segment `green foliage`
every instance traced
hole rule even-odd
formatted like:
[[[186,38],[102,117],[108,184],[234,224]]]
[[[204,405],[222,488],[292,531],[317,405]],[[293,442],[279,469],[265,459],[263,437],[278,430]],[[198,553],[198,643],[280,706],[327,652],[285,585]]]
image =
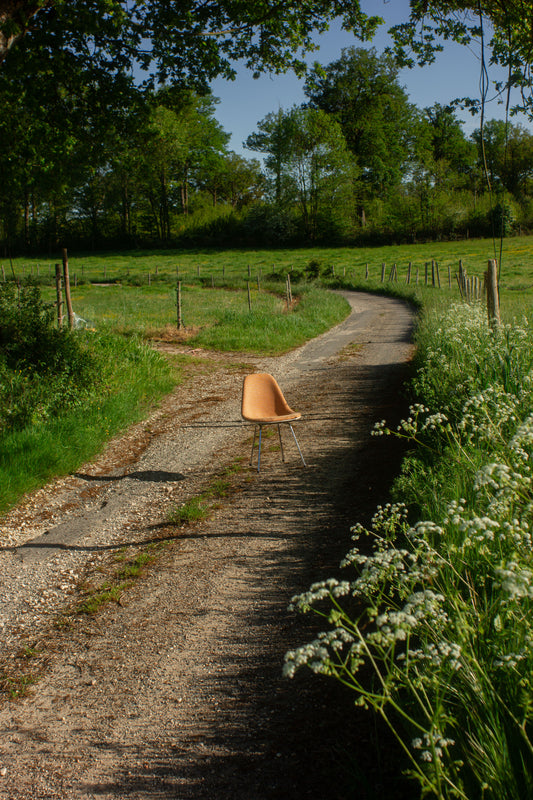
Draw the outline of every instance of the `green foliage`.
[[[108,439],[142,417],[150,406],[174,386],[177,378],[168,363],[151,349],[142,345],[135,339],[127,339],[110,334],[104,335],[87,333],[83,338],[98,378],[80,394],[68,395],[68,405],[61,392],[66,388],[60,376],[49,376],[41,395],[27,390],[32,380],[17,379],[14,392],[4,383],[2,418],[4,428],[0,443],[0,513],[4,512],[26,492],[38,487],[57,475],[74,471],[83,463],[97,454]]]
[[[382,196],[398,186],[407,166],[409,141],[413,122],[413,115],[406,92],[398,83],[398,69],[393,59],[386,55],[378,56],[374,49],[348,48],[343,50],[341,58],[326,66],[316,65],[306,80],[305,91],[313,108],[323,110],[340,124],[349,149],[355,158],[359,170],[358,191],[360,202],[365,202],[372,196]]]
[[[84,342],[84,338],[67,330],[54,328],[52,324],[52,313],[50,307],[42,301],[38,287],[27,285],[18,288],[12,283],[0,284],[0,432],[2,433],[55,416],[79,404],[99,385],[98,372],[95,361]]]
[[[402,502],[379,509],[368,529],[358,524],[353,530],[355,544],[341,564],[348,572],[344,580],[333,578],[313,585],[308,592],[293,599],[294,607],[301,612],[314,611],[322,617],[328,628],[312,642],[286,654],[286,675],[305,665],[352,688],[359,704],[383,716],[405,752],[410,776],[418,782],[423,797],[499,800],[522,800],[533,792],[533,667],[531,510],[532,494],[530,461],[533,454],[533,332],[527,322],[490,329],[482,309],[463,304],[424,317],[417,336],[421,346],[419,369],[414,385],[417,401],[395,432],[383,421],[376,426],[374,434],[404,437],[413,448],[394,491]]]

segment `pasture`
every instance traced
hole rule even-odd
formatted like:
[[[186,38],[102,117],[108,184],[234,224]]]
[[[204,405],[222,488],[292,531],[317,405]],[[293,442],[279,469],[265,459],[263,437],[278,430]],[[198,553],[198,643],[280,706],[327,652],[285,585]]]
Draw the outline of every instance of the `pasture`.
[[[461,262],[469,275],[482,279],[489,258],[501,259],[501,277],[502,315],[509,318],[527,312],[533,296],[533,236],[504,239],[502,251],[499,243],[492,240],[469,240],[380,247],[338,248],[304,248],[296,250],[214,250],[131,251],[122,253],[84,254],[68,253],[73,309],[89,326],[125,334],[138,333],[148,338],[174,337],[177,324],[177,281],[181,281],[183,334],[192,343],[217,349],[254,349],[264,352],[279,352],[296,345],[319,333],[339,319],[339,310],[328,309],[316,326],[300,325],[301,316],[287,323],[286,275],[290,276],[293,296],[304,296],[317,274],[325,286],[344,286],[368,290],[391,291],[433,306],[445,299],[460,296],[455,276]],[[53,260],[19,258],[1,263],[3,276],[22,278],[32,277],[41,284],[44,297],[51,302],[55,301],[54,266],[61,256]],[[308,317],[315,318],[326,301],[316,297],[307,303]],[[436,297],[430,278],[432,260],[437,265],[440,290]]]

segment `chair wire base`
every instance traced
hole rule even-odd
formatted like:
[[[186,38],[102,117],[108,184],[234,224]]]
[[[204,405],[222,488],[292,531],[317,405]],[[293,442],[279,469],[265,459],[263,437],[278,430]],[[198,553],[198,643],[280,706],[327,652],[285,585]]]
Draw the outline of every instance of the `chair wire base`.
[[[255,425],[254,430],[254,434],[250,459],[250,467],[253,462],[253,456],[257,434],[257,429],[259,429],[258,454],[257,467],[257,471],[260,472],[261,453],[262,433],[262,425]],[[304,466],[308,466],[305,461],[294,430],[290,423],[285,423],[288,424],[294,439],[301,459]],[[282,460],[285,463],[283,444],[281,434],[281,423],[277,423]]]

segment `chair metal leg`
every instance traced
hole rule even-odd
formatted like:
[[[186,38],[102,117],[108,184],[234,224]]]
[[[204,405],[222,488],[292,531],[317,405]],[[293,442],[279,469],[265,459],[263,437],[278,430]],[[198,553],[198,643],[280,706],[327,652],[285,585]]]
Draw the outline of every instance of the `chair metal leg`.
[[[304,466],[307,466],[303,456],[297,439],[292,426],[289,422],[289,424],[290,428],[300,455],[302,462]]]
[[[257,469],[258,473],[260,472],[260,468],[261,450],[262,430],[262,426],[259,426],[259,435],[258,456],[258,462]]]
[[[284,456],[284,452],[281,434],[281,426],[278,422],[277,428],[278,426],[278,432],[280,444],[282,460],[283,462],[285,461]]]
[[[252,465],[254,448],[255,448],[255,444],[257,432],[257,426],[258,425],[254,426],[254,437],[253,439],[251,452],[250,459],[250,466]]]

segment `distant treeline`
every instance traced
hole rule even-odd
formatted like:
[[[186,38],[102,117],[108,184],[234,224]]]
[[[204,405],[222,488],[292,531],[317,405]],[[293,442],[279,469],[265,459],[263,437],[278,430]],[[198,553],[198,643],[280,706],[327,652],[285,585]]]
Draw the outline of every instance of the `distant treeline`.
[[[229,136],[214,118],[215,99],[171,86],[134,96],[115,87],[107,109],[99,108],[88,89],[82,97],[46,74],[37,82],[8,64],[0,73],[0,97],[7,112],[0,120],[0,253],[4,256],[35,252],[55,252],[59,246],[87,249],[201,245],[222,247],[327,244],[384,244],[513,234],[533,230],[533,135],[522,126],[491,120],[468,138],[454,109],[437,105],[419,110],[398,82],[398,70],[391,58],[369,50],[349,48],[334,63],[310,71],[305,86],[308,103],[266,114],[245,144],[249,151],[262,154],[262,162],[228,151]]]

